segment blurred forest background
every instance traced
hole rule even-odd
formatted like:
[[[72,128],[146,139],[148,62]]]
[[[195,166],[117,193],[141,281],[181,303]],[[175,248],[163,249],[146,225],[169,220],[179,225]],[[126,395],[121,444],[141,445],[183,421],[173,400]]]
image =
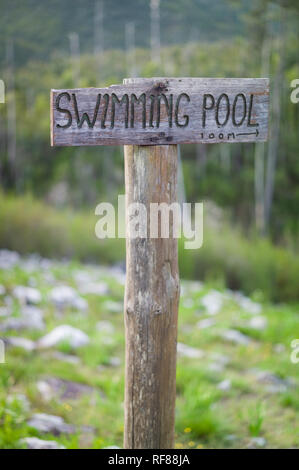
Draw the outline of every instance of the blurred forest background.
[[[243,288],[248,294],[259,288],[273,300],[298,300],[299,169],[298,154],[299,106],[290,102],[291,80],[299,77],[298,49],[299,45],[299,6],[297,0],[225,0],[176,0],[127,0],[48,1],[50,2],[0,0],[0,71],[6,85],[6,104],[0,107],[0,180],[1,186],[0,245],[23,253],[36,252],[46,256],[73,256],[85,260],[116,262],[124,259],[124,241],[98,242],[94,236],[94,208],[101,200],[116,202],[118,194],[124,193],[123,147],[69,148],[51,148],[49,144],[49,92],[51,88],[94,87],[121,83],[124,77],[133,76],[271,77],[271,121],[269,142],[265,144],[190,145],[181,147],[183,177],[180,186],[181,198],[191,202],[206,201],[206,225],[204,248],[196,255],[181,250],[181,273],[183,277],[221,278],[233,289]],[[215,231],[215,223],[221,226],[221,241]]]

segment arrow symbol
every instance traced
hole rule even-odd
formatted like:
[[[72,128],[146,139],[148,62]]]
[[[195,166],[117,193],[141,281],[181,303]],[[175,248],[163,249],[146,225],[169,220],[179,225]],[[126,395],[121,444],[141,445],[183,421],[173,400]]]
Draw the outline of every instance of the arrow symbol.
[[[247,133],[241,133],[235,134],[238,136],[254,135],[257,137],[258,137],[259,133],[258,129],[257,128],[255,132]]]

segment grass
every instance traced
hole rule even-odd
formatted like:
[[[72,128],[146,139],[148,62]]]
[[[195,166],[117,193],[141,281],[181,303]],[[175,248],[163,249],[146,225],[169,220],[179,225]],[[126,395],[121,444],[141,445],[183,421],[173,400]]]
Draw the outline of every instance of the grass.
[[[203,247],[197,251],[184,249],[184,240],[179,239],[179,260],[181,277],[188,279],[199,279],[217,286],[225,286],[235,290],[242,290],[245,294],[275,302],[290,302],[299,304],[298,280],[299,276],[299,255],[289,250],[273,246],[269,240],[255,237],[246,238],[236,229],[232,229],[224,223],[215,228],[215,221],[209,221],[209,210],[204,211],[204,240]],[[93,210],[82,212],[76,212],[69,210],[58,210],[29,196],[23,197],[7,196],[0,192],[0,247],[18,251],[23,254],[38,253],[46,257],[67,258],[72,260],[105,264],[124,262],[125,254],[125,239],[112,239],[98,240],[95,235],[95,226],[98,219]]]
[[[262,403],[257,401],[256,405],[248,410],[248,419],[249,421],[248,428],[251,436],[255,437],[259,436],[261,432],[264,419],[264,408]]]
[[[54,262],[49,269],[26,270],[22,263],[9,270],[0,270],[0,281],[9,295],[16,284],[34,285],[42,292],[43,300],[39,307],[43,308],[47,332],[61,324],[68,324],[81,329],[89,335],[91,344],[74,351],[66,342],[55,350],[78,356],[79,364],[69,363],[58,359],[53,353],[53,349],[37,352],[26,352],[19,348],[8,347],[6,353],[6,363],[0,365],[0,448],[18,448],[20,439],[27,436],[54,439],[69,448],[101,448],[111,445],[122,446],[123,424],[124,374],[124,329],[122,312],[110,312],[107,307],[109,301],[120,302],[123,297],[123,286],[109,269],[96,270],[93,266],[83,266],[79,262],[63,263]],[[266,329],[258,332],[245,326],[252,316],[245,311],[228,295],[220,312],[215,316],[216,324],[210,328],[198,329],[197,322],[204,318],[209,318],[201,303],[202,297],[213,288],[220,288],[220,292],[226,292],[224,288],[211,282],[203,285],[183,281],[179,317],[179,342],[204,350],[203,359],[179,357],[177,370],[176,435],[176,448],[212,448],[247,447],[252,437],[257,436],[265,437],[268,448],[298,447],[298,365],[290,362],[291,341],[299,335],[299,320],[297,308],[286,304],[275,305],[264,301],[262,314],[266,317],[268,324]],[[77,288],[76,277],[78,271],[87,273],[108,284],[109,294],[101,296],[85,295],[89,305],[88,313],[78,312],[70,308],[58,313],[47,298],[53,284],[67,284]],[[54,377],[87,385],[93,388],[92,392],[73,399],[62,400],[57,396],[45,402],[38,389],[37,382],[46,377]],[[49,434],[43,435],[27,425],[30,416],[37,411],[60,416],[77,427],[77,432],[72,435],[53,436]],[[281,393],[271,394],[264,385],[256,380],[255,369],[268,371],[282,378],[291,377],[296,385]],[[221,331],[225,328],[234,328],[247,334],[252,340],[249,346],[231,344],[221,338]],[[107,320],[114,326],[114,333],[108,334],[97,330],[95,326],[99,320]],[[30,331],[18,332],[8,330],[7,335],[18,335],[35,340],[43,333]],[[218,389],[218,384],[225,379],[231,380],[231,388],[225,391]],[[19,394],[28,396],[29,410],[19,398]],[[16,317],[20,309],[18,302],[13,299],[13,310]],[[120,365],[108,365],[112,356],[120,359]],[[209,366],[222,364],[226,357],[225,366],[216,371]],[[93,432],[81,431],[82,426],[92,426]],[[0,296],[0,306],[4,304],[4,296]],[[52,284],[48,281],[51,274]]]

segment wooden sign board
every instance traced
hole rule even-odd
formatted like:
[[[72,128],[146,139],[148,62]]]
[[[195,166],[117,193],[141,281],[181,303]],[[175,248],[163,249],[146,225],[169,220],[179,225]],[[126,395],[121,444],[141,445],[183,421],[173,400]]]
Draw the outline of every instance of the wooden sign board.
[[[190,143],[257,142],[268,140],[269,80],[264,78],[254,79],[247,78],[239,79],[204,78],[153,78],[149,79],[124,81],[124,85],[115,85],[105,88],[94,88],[51,90],[51,146],[121,145],[131,144],[140,145],[154,145]]]

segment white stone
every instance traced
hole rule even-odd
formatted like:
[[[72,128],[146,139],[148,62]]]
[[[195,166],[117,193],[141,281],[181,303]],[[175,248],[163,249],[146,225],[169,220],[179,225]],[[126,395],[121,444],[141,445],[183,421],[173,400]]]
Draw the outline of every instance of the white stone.
[[[221,337],[226,340],[230,342],[234,343],[238,345],[244,345],[246,346],[250,344],[251,340],[249,337],[243,334],[237,330],[231,329],[227,329],[229,330],[225,330],[221,333]]]
[[[109,446],[107,447],[102,448],[104,449],[120,449],[120,447],[116,446]]]
[[[27,449],[36,449],[34,450],[41,449],[49,450],[56,449],[65,449],[65,447],[61,444],[57,443],[57,442],[52,440],[50,441],[44,440],[34,437],[27,437],[20,440],[21,445],[22,444],[26,444]]]
[[[46,327],[45,326],[43,319],[43,314],[42,310],[34,306],[26,306],[22,308],[21,313],[21,318],[28,326],[26,327],[34,329],[42,330]]]
[[[208,369],[210,372],[221,373],[223,372],[225,368],[223,364],[217,362],[213,362],[208,365]]]
[[[110,312],[114,313],[118,313],[122,312],[123,308],[123,304],[122,304],[119,302],[112,301],[108,300],[103,304],[103,308]]]
[[[211,354],[211,358],[216,362],[219,363],[224,366],[227,366],[231,361],[230,357],[224,354],[216,352],[214,352]]]
[[[239,305],[242,309],[253,315],[257,315],[261,313],[262,309],[262,305],[258,303],[253,301],[249,298],[245,296],[242,293],[238,292],[234,294],[234,298],[235,300]]]
[[[201,298],[201,302],[204,307],[209,315],[215,315],[221,310],[223,303],[223,295],[219,292],[215,290],[210,290],[210,292]]]
[[[108,362],[109,365],[113,367],[118,367],[121,363],[121,362],[120,358],[116,357],[111,357]]]
[[[41,396],[43,400],[47,402],[52,400],[53,399],[55,395],[51,387],[46,381],[41,380],[39,381],[38,381],[36,385],[37,389]]]
[[[6,291],[4,286],[0,284],[0,295],[4,295]]]
[[[108,294],[109,290],[108,286],[106,283],[102,282],[98,281],[100,282],[91,282],[80,285],[79,288],[80,293],[84,295],[93,295],[102,296]]]
[[[10,315],[11,313],[10,309],[9,311],[8,308],[4,307],[0,307],[0,317],[5,317]]]
[[[9,345],[23,349],[30,352],[31,350],[32,352],[35,348],[35,343],[32,341],[28,339],[20,337],[15,337],[9,336],[11,337],[7,337],[6,341],[7,341]]]
[[[231,388],[231,383],[230,379],[226,379],[222,381],[217,385],[217,389],[221,390],[222,391],[229,391]]]
[[[13,291],[13,295],[21,302],[31,304],[37,304],[41,302],[42,298],[40,291],[35,288],[26,286],[16,286]]]
[[[265,330],[267,326],[268,322],[266,317],[258,315],[251,318],[248,324],[249,327],[256,330],[261,331]]]
[[[50,300],[59,308],[72,307],[79,310],[87,310],[88,304],[86,300],[79,296],[75,289],[69,286],[61,285],[63,286],[58,286],[53,288],[50,294]]]
[[[257,371],[256,376],[257,381],[265,386],[267,392],[273,394],[286,392],[289,388],[293,386],[292,380],[288,379],[283,379],[268,371]]]
[[[82,331],[69,325],[60,325],[52,330],[52,331],[43,337],[38,341],[38,347],[43,348],[50,348],[55,346],[63,342],[67,342],[71,347],[75,349],[88,344],[90,340],[88,336]]]
[[[111,335],[115,333],[115,329],[112,323],[106,320],[101,321],[97,322],[96,327],[96,328],[99,332]]]
[[[1,323],[0,328],[5,331],[8,330],[21,330],[25,329],[30,330],[40,330],[40,331],[44,330],[45,326],[43,319],[43,315],[41,310],[36,307],[32,306],[24,306],[21,311],[20,317],[16,318],[17,317],[11,317],[7,319]]]
[[[69,434],[73,432],[74,428],[70,425],[66,423],[60,416],[51,415],[43,413],[35,413],[28,422],[28,426],[32,427],[42,433],[49,433],[56,434],[67,433]]]
[[[280,343],[274,345],[274,350],[277,354],[281,354],[281,353],[285,352],[286,348],[284,344]]]
[[[189,309],[194,308],[194,302],[192,298],[187,298],[183,300],[182,305],[185,308]]]
[[[197,327],[201,329],[210,328],[212,326],[216,324],[215,320],[212,318],[201,319],[197,324]]]
[[[11,404],[16,401],[21,405],[23,412],[28,412],[30,409],[30,403],[26,395],[19,393],[14,394],[8,395],[7,399],[7,403],[10,404]]]
[[[250,441],[248,447],[251,448],[257,448],[255,447],[261,448],[265,447],[267,442],[265,438],[261,437],[252,437]]]
[[[16,252],[4,249],[0,251],[0,269],[10,269],[14,266],[19,262],[20,258],[19,254]]]
[[[72,303],[72,307],[77,310],[82,311],[86,311],[88,308],[88,304],[87,300],[79,296],[75,298]]]
[[[58,351],[54,351],[53,353],[53,357],[58,360],[73,364],[79,364],[80,362],[80,358],[74,355],[66,354],[62,353]]]
[[[193,358],[201,358],[204,356],[204,352],[203,351],[189,346],[182,343],[177,343],[177,352],[180,356],[184,357]]]

